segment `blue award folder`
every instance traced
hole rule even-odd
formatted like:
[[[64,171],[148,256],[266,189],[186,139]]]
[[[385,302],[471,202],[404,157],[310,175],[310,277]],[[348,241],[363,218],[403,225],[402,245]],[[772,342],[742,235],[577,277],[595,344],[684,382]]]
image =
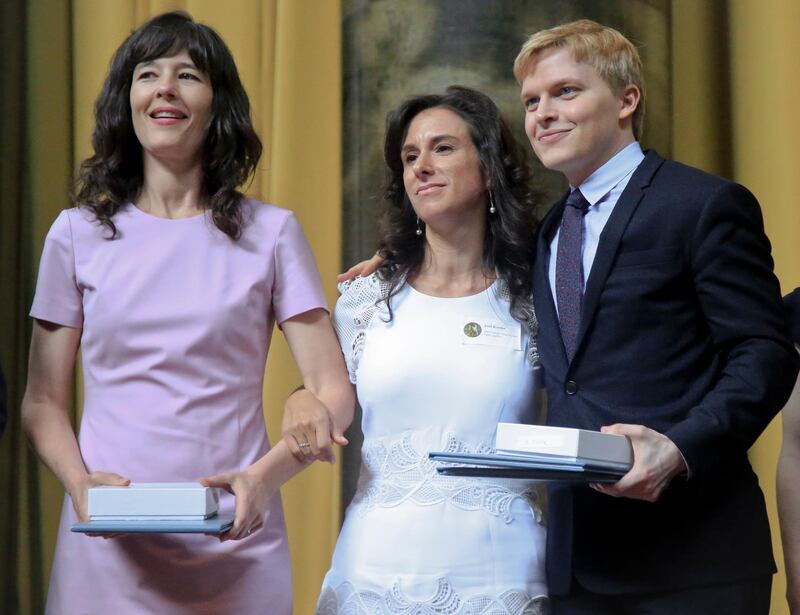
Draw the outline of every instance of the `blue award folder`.
[[[186,533],[221,534],[228,530],[233,524],[233,517],[227,516],[216,516],[204,519],[192,520],[155,519],[107,520],[93,519],[87,522],[77,523],[71,526],[71,532],[88,533]]]
[[[430,452],[429,457],[433,460],[447,463],[436,468],[439,474],[454,476],[509,478],[516,478],[548,482],[615,483],[625,474],[626,470],[605,467],[583,462],[567,461],[559,461],[553,457],[546,458],[526,455],[453,453],[447,452]]]

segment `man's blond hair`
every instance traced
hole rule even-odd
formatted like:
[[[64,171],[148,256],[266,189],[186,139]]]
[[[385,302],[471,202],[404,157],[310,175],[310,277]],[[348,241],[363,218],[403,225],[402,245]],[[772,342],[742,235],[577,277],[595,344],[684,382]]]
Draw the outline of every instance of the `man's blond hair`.
[[[520,84],[533,69],[541,52],[549,49],[568,48],[574,61],[590,64],[615,92],[619,92],[626,87],[632,85],[637,86],[641,93],[641,98],[632,118],[633,136],[638,140],[642,132],[645,104],[645,87],[641,59],[635,46],[617,30],[590,20],[583,19],[540,31],[530,36],[523,45],[514,63],[514,76]]]

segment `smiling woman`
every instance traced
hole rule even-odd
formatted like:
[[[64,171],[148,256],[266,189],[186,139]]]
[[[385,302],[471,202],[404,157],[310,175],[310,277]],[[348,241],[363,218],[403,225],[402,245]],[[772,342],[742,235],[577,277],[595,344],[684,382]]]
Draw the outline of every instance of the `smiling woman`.
[[[318,615],[394,613],[501,613],[509,615],[545,615],[547,608],[542,510],[535,486],[524,481],[472,480],[441,476],[427,454],[436,450],[479,451],[491,448],[498,421],[533,422],[535,417],[537,347],[530,295],[531,257],[535,227],[533,186],[520,150],[491,98],[465,87],[449,87],[444,94],[414,97],[389,114],[384,152],[390,172],[381,252],[386,259],[377,273],[344,284],[333,318],[363,412],[362,469],[357,493],[348,509],[317,607]],[[424,223],[424,233],[416,234],[416,225]]]
[[[241,194],[236,190],[250,179],[261,155],[262,145],[250,122],[250,105],[231,54],[225,43],[213,29],[194,22],[182,13],[170,13],[155,18],[132,34],[114,55],[108,75],[95,104],[96,123],[92,138],[94,154],[80,165],[75,201],[93,212],[96,218],[115,236],[116,228],[113,217],[124,205],[138,197],[137,206],[146,211],[154,207],[144,182],[146,170],[168,169],[163,163],[183,165],[183,171],[192,170],[200,192],[187,200],[186,210],[161,214],[173,216],[192,215],[194,206],[208,210],[216,227],[231,238],[237,238],[242,230]],[[171,124],[171,119],[150,117],[156,111],[181,115]]]
[[[300,411],[324,409],[326,431],[336,436],[349,424],[354,402],[312,254],[298,222],[290,211],[246,198],[236,188],[251,178],[262,149],[251,124],[249,103],[228,48],[215,31],[181,13],[169,13],[143,24],[118,49],[95,107],[94,155],[81,165],[73,208],[60,212],[45,241],[31,315],[34,319],[27,387],[22,407],[24,427],[36,451],[66,490],[45,613],[55,615],[168,613],[178,615],[228,613],[290,615],[292,596],[289,557],[279,486],[314,460],[331,456],[324,444],[281,441],[270,450],[262,410],[262,382],[274,324],[281,325],[306,389],[291,399]],[[70,533],[71,525],[87,519],[88,488],[137,482],[198,482],[223,489],[219,513],[234,516],[233,527],[220,537],[168,534],[98,537]],[[79,344],[85,383],[82,423],[77,440],[66,413],[67,398]]]
[[[210,122],[213,93],[209,76],[196,66],[185,49],[173,56],[139,63],[134,70],[130,96],[133,127],[144,153],[144,165],[173,164],[196,166],[199,160]]]

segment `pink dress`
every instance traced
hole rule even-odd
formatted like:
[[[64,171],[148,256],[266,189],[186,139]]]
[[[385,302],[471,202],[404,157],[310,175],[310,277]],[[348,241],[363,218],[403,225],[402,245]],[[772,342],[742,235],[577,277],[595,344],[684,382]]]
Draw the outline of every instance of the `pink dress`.
[[[299,224],[289,211],[247,200],[245,231],[235,243],[214,227],[208,214],[180,220],[160,219],[127,204],[114,218],[120,237],[107,241],[108,232],[83,208],[62,211],[46,238],[31,316],[82,330],[81,347],[85,395],[79,442],[87,469],[116,472],[137,482],[188,481],[219,472],[245,468],[269,450],[262,410],[263,373],[274,324],[315,308],[327,308],[315,262]],[[288,550],[280,495],[273,496],[263,529],[244,540],[223,543],[203,535],[133,535],[107,540],[69,532],[76,519],[69,497],[64,500],[46,611],[48,615],[237,614],[291,614],[291,585]],[[223,493],[220,512],[233,513],[233,497]]]

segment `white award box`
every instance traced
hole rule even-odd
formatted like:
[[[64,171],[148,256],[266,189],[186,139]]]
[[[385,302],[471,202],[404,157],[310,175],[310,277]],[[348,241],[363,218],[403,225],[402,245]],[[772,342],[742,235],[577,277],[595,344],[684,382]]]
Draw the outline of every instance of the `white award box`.
[[[497,454],[532,456],[602,468],[610,468],[627,471],[633,464],[633,454],[630,442],[625,436],[581,429],[523,424],[498,423],[495,446]]]
[[[135,520],[150,519],[191,521],[206,519],[218,514],[219,494],[216,488],[205,487],[197,483],[131,483],[128,487],[106,486],[91,487],[88,491],[88,512],[91,520]]]

